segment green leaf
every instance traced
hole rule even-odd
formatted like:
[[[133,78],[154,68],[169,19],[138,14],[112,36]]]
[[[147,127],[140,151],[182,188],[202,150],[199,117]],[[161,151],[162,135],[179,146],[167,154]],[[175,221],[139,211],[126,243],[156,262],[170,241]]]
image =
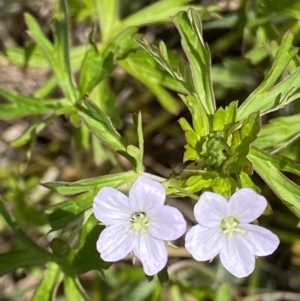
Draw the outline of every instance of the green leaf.
[[[234,125],[236,120],[237,106],[237,102],[236,101],[232,102],[224,109],[221,106],[215,113],[213,119],[213,129],[217,131],[221,131],[223,130],[227,132]],[[226,133],[225,137],[228,137],[228,133]]]
[[[50,95],[54,90],[57,86],[57,80],[55,76],[51,76],[46,82],[46,83],[36,90],[34,92],[33,97],[40,99],[44,99]]]
[[[40,26],[34,17],[29,14],[25,14],[25,20],[28,27],[30,36],[32,37],[46,58],[50,66],[52,67],[56,77],[59,84],[70,104],[74,104],[77,100],[77,95],[75,87],[74,87],[72,75],[70,70],[70,66],[68,40],[67,18],[66,14],[61,20],[54,21],[55,32],[54,37],[55,43],[54,47],[51,43],[47,38],[43,32]],[[65,1],[61,0],[61,4],[64,12],[65,10],[64,6],[64,2]]]
[[[133,37],[136,33],[137,32],[137,28],[133,27],[129,27],[129,28],[122,29],[122,30],[118,35],[113,37],[108,41],[107,42],[103,51],[103,55],[106,60],[113,62],[113,60],[122,60],[126,58],[132,51],[136,49],[136,44],[133,39]],[[107,62],[106,65],[110,65]]]
[[[249,152],[250,144],[255,140],[260,129],[261,124],[260,121],[260,117],[258,113],[252,113],[248,118],[244,120],[241,129],[236,130],[232,135],[232,140],[230,148],[230,156],[228,160],[224,163],[223,168],[223,172],[230,174],[232,173],[239,174],[243,171],[249,174],[252,174],[252,169],[250,163],[246,157]]]
[[[182,89],[184,93],[188,93],[189,90],[191,94],[194,90],[193,85],[193,81],[191,73],[190,68],[187,64],[183,63],[180,58],[176,53],[172,52],[168,52],[167,48],[163,41],[160,41],[159,46],[151,45],[151,47],[145,39],[141,40],[136,40],[142,48],[154,59],[156,63],[172,77]]]
[[[83,148],[87,150],[90,149],[90,131],[86,125],[85,124],[81,124],[81,126],[75,129],[75,131],[73,135],[76,149],[81,149]],[[74,119],[72,118],[72,122],[70,118],[71,123],[75,126],[77,120],[75,118],[79,116],[76,114],[72,114],[70,117],[75,117]],[[80,118],[79,120],[79,125],[80,123]]]
[[[183,180],[179,180],[171,178],[167,181],[163,183],[163,184],[167,191],[167,195],[177,196],[182,197],[189,197],[194,200],[199,200],[199,197],[189,191],[189,186],[185,187],[184,184],[185,181]]]
[[[67,301],[90,301],[90,299],[77,278],[78,277],[66,275],[64,277],[64,290]]]
[[[110,84],[108,78],[105,78],[94,88],[90,95],[91,99],[98,105],[99,105],[100,109],[110,117],[113,124],[116,128],[120,128],[121,126],[121,122],[120,120],[118,107],[116,105],[116,99],[117,97],[115,93],[110,86]]]
[[[52,62],[52,66],[58,78],[58,82],[60,86],[64,92],[65,96],[70,100],[72,104],[76,103],[78,97],[77,92],[75,86],[75,80],[72,73],[71,69],[70,58],[70,53],[69,36],[70,32],[69,25],[68,4],[68,0],[59,0],[59,5],[61,16],[57,19],[53,19],[54,31],[54,50],[53,55],[54,61]]]
[[[0,213],[2,217],[10,228],[11,228],[14,234],[22,244],[26,247],[31,250],[39,253],[46,256],[48,256],[51,254],[37,244],[28,236],[26,234],[12,217],[5,207],[4,203],[1,199],[0,201]]]
[[[299,97],[298,88],[300,84],[300,68],[296,69],[293,73],[278,84],[272,88],[272,86],[276,83],[277,79],[281,76],[284,70],[291,60],[297,53],[299,49],[292,48],[293,34],[287,32],[282,39],[280,47],[277,52],[275,59],[264,81],[260,84],[258,88],[254,90],[238,109],[237,120],[241,120],[245,118],[255,111],[260,111],[261,115],[280,108]]]
[[[141,151],[136,146],[132,145],[128,145],[127,150],[127,154],[134,159],[135,162],[136,172],[138,168],[140,172],[141,164],[140,160],[141,156]]]
[[[193,87],[191,76],[185,76],[190,75],[190,71],[188,65],[182,64],[180,57],[173,52],[168,52],[167,48],[163,41],[159,41],[159,47],[153,45],[149,45],[146,39],[141,40],[136,40],[143,49],[154,59],[156,63],[181,85],[188,91],[192,91],[193,89],[189,87]],[[172,62],[171,64],[170,54],[172,57]],[[177,66],[177,70],[173,69]],[[184,65],[187,68],[183,68]]]
[[[214,174],[206,173],[207,174],[203,174],[195,175],[191,176],[186,180],[184,189],[188,191],[189,192],[194,193],[202,190],[208,188],[212,187],[213,184],[215,179],[215,175]]]
[[[172,299],[172,300],[177,301],[183,301],[185,300],[184,295],[182,290],[179,286],[179,285],[174,284],[172,285],[171,285],[169,289],[170,295]]]
[[[29,29],[29,33],[33,38],[41,50],[42,52],[46,57],[49,63],[52,59],[53,61],[53,56],[54,48],[53,46],[49,40],[45,35],[42,30],[37,21],[34,17],[27,13],[23,16],[25,17],[25,21]]]
[[[117,160],[116,155],[112,150],[108,148],[103,144],[101,142],[96,136],[92,135],[91,139],[93,155],[93,159],[96,166],[100,166],[104,163],[108,161],[115,165],[117,164]]]
[[[174,15],[183,10],[186,10],[190,7],[186,5],[193,0],[165,0],[163,1],[159,1],[152,4],[143,9],[136,12],[125,19],[120,24],[115,30],[116,32],[122,28],[133,26],[143,26],[156,23],[169,21],[170,17]],[[207,14],[207,11],[203,7],[199,6],[195,6],[195,8],[199,9],[203,14]]]
[[[258,1],[258,5],[257,9],[258,9],[260,15],[268,17],[273,16],[273,14],[277,14],[280,16],[289,15],[287,16],[292,16],[296,18],[298,18],[300,9],[300,4],[298,0],[285,0],[284,2],[280,1],[268,0],[262,0]]]
[[[241,172],[240,176],[239,177],[241,184],[242,187],[245,188],[250,188],[257,192],[258,193],[262,192],[261,191],[261,189],[253,183],[253,182],[248,174],[244,172]]]
[[[59,267],[56,263],[52,262],[50,262],[47,267],[47,268],[44,273],[42,280],[35,292],[33,297],[32,297],[31,301],[41,301],[39,300],[48,301],[53,301],[56,290],[60,282],[60,280],[61,272]]]
[[[183,160],[183,162],[186,162],[191,160],[193,161],[197,161],[201,159],[201,155],[198,151],[191,147],[187,144],[186,146],[185,144],[185,150]]]
[[[85,94],[89,94],[99,83],[111,73],[114,65],[114,60],[123,59],[127,56],[129,52],[133,50],[136,46],[132,39],[137,30],[136,28],[128,28],[123,31],[117,36],[107,42],[105,47],[101,54],[99,53],[97,45],[93,41],[93,31],[89,37],[89,42],[88,49],[85,54],[84,58],[82,62],[79,81],[79,85],[82,97]]]
[[[48,216],[48,220],[52,231],[60,229],[64,227],[73,221],[81,219],[82,213],[90,207],[92,206],[93,199],[96,193],[96,192],[92,190],[82,194],[71,199],[57,204],[48,208],[46,212]]]
[[[280,117],[272,119],[268,124],[264,125],[259,133],[257,138],[252,145],[258,148],[268,150],[273,152],[271,153],[277,152],[281,149],[286,147],[296,139],[300,136],[300,114],[295,114],[297,115]]]
[[[104,68],[103,63],[103,57],[99,52],[96,44],[92,40],[93,31],[89,37],[88,48],[86,52],[80,69],[79,84],[79,88],[82,96],[90,93],[97,84],[103,79],[104,75],[103,68]]]
[[[261,115],[264,115],[270,112],[278,110],[284,107],[288,104],[298,99],[300,95],[299,93],[300,77],[300,68],[298,68],[289,76],[277,85],[268,91],[260,93],[255,94],[248,98],[247,97],[247,106],[244,107],[238,110],[237,120],[241,120],[247,117],[251,113],[259,110]],[[248,99],[252,100],[248,102]]]
[[[70,253],[71,250],[69,244],[63,240],[59,238],[55,237],[55,238],[51,240],[50,245],[52,252],[56,257],[61,257],[63,256],[67,257]],[[77,226],[79,227],[81,226],[81,222],[80,225],[78,222]],[[74,232],[76,232],[77,229],[76,228]],[[72,233],[70,236],[72,237]]]
[[[176,115],[180,109],[180,105],[178,101],[161,85],[160,81],[164,76],[164,72],[156,70],[158,67],[147,54],[141,51],[138,51],[134,54],[130,54],[125,60],[119,61],[119,64],[129,73],[136,78],[141,82],[155,95],[162,106],[169,112]],[[173,86],[174,84],[178,86],[177,82],[171,81]]]
[[[123,184],[129,183],[133,183],[137,176],[137,174],[133,171],[128,171],[128,172],[113,174],[106,175],[93,178],[85,179],[74,182],[52,182],[42,183],[41,185],[53,190],[60,194],[65,195],[71,195],[80,193],[95,189],[98,190],[104,187],[112,187],[116,188]]]
[[[180,125],[183,131],[193,131],[193,129],[189,123],[188,123],[186,119],[182,117],[182,118],[179,119],[178,122]]]
[[[136,115],[134,115],[134,123],[136,127],[137,131],[138,138],[139,144],[139,148],[141,152],[141,161],[143,160],[144,150],[144,140],[143,136],[142,121],[142,113],[140,112]]]
[[[191,131],[187,131],[185,132],[185,136],[187,144],[193,148],[193,149],[197,150],[197,147],[199,143],[199,140],[197,136],[193,130]]]
[[[118,10],[118,0],[96,0],[96,3],[97,13],[100,25],[101,31],[102,42],[104,42],[110,37],[110,33],[115,26],[119,23]]]
[[[207,114],[213,115],[215,108],[215,101],[212,87],[211,74],[211,60],[209,50],[207,44],[204,43],[202,35],[202,28],[199,14],[195,10],[191,9],[187,12],[181,12],[176,15],[173,20],[181,36],[181,43],[190,64],[195,90],[198,97]],[[203,109],[199,107],[198,110]]]
[[[126,156],[126,150],[128,145],[127,143],[114,128],[108,116],[99,109],[95,104],[90,100],[86,98],[83,101],[84,106],[78,106],[78,111],[79,115],[83,120],[92,132],[94,134],[105,144],[110,148],[115,151],[121,153]],[[128,160],[129,159],[127,155]]]
[[[255,154],[249,154],[248,157],[252,164],[254,169],[273,191],[283,202],[287,207],[299,217],[300,217],[300,187],[283,175],[273,163],[272,161],[268,161],[259,157]]]
[[[92,214],[81,229],[79,245],[77,250],[74,253],[71,265],[74,273],[79,274],[84,273],[91,270],[95,270],[95,269],[100,271],[109,267],[109,263],[104,262],[101,258],[99,253],[96,248],[96,243],[99,237],[100,233],[103,229],[103,226],[100,226],[98,222]]]
[[[39,133],[46,127],[49,122],[53,120],[53,119],[52,115],[51,117],[48,117],[41,121],[35,120],[31,122],[25,132],[21,134],[18,138],[11,143],[11,145],[15,147],[19,147],[28,143],[29,142],[35,141],[38,133]]]
[[[30,50],[24,49],[22,48],[8,47],[5,51],[10,60],[15,64],[22,67],[26,66],[31,67],[38,67],[38,68],[51,66],[51,63],[48,58],[48,53],[46,57],[44,52],[38,47],[30,48]],[[79,69],[85,54],[86,50],[86,45],[75,47],[71,49],[70,56],[71,66],[73,70]],[[53,46],[50,42],[50,45],[53,49]],[[52,60],[51,52],[49,54]]]
[[[30,50],[27,48],[7,47],[5,50],[5,54],[13,64],[18,66],[25,67],[23,66],[32,67],[40,67],[40,68],[44,67],[48,68],[49,64],[43,53],[40,48],[36,47],[37,46],[33,47],[31,45],[29,46]],[[49,47],[52,52],[53,50],[53,45],[44,36],[46,45],[46,49],[49,42],[48,48]]]
[[[163,284],[167,284],[169,281],[169,277],[167,269],[167,267],[164,267],[157,275],[158,278],[160,283]]]
[[[215,295],[214,301],[230,301],[232,300],[231,295],[231,288],[229,284],[225,283],[224,283],[217,289],[216,293],[216,297]]]
[[[203,165],[209,168],[213,168],[213,169],[221,167],[222,165],[228,157],[231,152],[226,140],[223,136],[222,132],[215,131],[206,136],[203,140],[202,138],[201,144],[198,147],[202,161],[202,163],[201,170],[203,167]]]
[[[269,90],[276,81],[282,74],[282,73],[285,69],[285,68],[294,56],[298,53],[298,49],[292,47],[293,39],[293,34],[289,32],[287,32],[283,37],[281,41],[279,49],[278,49],[274,60],[270,69],[267,74],[265,79],[264,80],[259,86],[256,91],[263,92]]]
[[[52,260],[51,254],[50,254],[46,252],[41,252],[37,251],[34,249],[25,249],[27,250],[17,251],[12,251],[8,253],[4,253],[0,254],[0,276],[2,276],[8,273],[9,272],[21,267],[34,266],[40,266],[45,264],[51,260]]]
[[[177,80],[173,78],[164,70],[160,66],[153,58],[149,56],[146,52],[138,50],[134,53],[130,53],[127,58],[118,62],[120,66],[137,79],[140,80],[141,75],[144,82],[150,82],[163,85],[168,88],[177,92],[183,93],[187,93],[187,91],[184,87],[182,83]]]
[[[139,174],[143,172],[144,168],[143,164],[144,150],[144,142],[142,126],[142,115],[140,111],[138,114],[139,115],[133,115],[133,119],[137,132],[138,137],[139,153],[137,159],[136,157],[137,165],[136,172]]]
[[[228,57],[228,56],[223,59],[221,63],[217,64],[213,64],[212,69],[212,78],[214,85],[216,94],[220,90],[223,96],[229,89],[235,91],[239,90],[250,91],[254,89],[257,85],[256,80],[253,76],[253,72],[252,67],[247,60],[243,57]]]
[[[192,95],[182,96],[184,95],[179,95],[188,108],[192,116],[194,130],[196,134],[200,137],[208,135],[210,131],[210,121],[208,116],[206,113],[204,108],[198,98]]]
[[[142,39],[144,40],[136,40],[139,44],[153,59],[166,71],[174,78],[176,79],[177,77],[176,73],[170,63],[169,58],[168,51],[163,41],[160,41],[159,48],[154,45],[150,46],[146,39]]]
[[[259,158],[266,161],[271,161],[272,163],[277,169],[282,171],[291,173],[300,176],[300,164],[290,159],[283,156],[268,153],[255,147],[251,147],[250,152],[250,154]]]
[[[0,95],[9,101],[11,103],[5,104],[1,104],[0,119],[8,120],[27,116],[40,114],[55,113],[59,110],[65,107],[66,109],[70,104],[65,100],[41,100],[36,98],[24,96],[16,92],[7,90],[3,88],[0,88]]]
[[[231,177],[229,176],[218,176],[214,181],[212,185],[212,190],[217,193],[222,195],[226,198],[228,198],[236,191],[237,185],[236,181]]]
[[[139,80],[145,84],[148,88],[157,98],[159,102],[164,109],[172,114],[177,115],[179,114],[181,107],[178,101],[173,97],[171,93],[170,93],[163,87],[161,85],[150,82],[149,79],[145,80],[143,80],[140,76]]]

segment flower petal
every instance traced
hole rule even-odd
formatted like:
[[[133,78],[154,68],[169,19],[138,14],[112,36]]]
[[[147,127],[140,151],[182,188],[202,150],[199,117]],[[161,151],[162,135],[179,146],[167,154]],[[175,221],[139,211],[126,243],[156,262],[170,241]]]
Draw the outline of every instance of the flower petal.
[[[161,206],[164,204],[166,196],[166,192],[163,186],[159,183],[145,176],[139,176],[132,186],[129,195],[129,200],[132,210],[138,212],[146,212],[152,208]]]
[[[194,258],[199,261],[203,261],[212,260],[220,251],[224,247],[225,241],[225,237],[218,228],[211,229],[203,227],[200,225],[196,225],[190,229],[186,235],[185,240],[185,246],[188,252],[191,253]]]
[[[122,259],[128,255],[132,251],[134,247],[134,236],[129,235],[125,229],[127,224],[116,224],[118,225],[113,225],[106,228],[102,231],[97,242],[97,249],[101,256],[104,261],[111,262],[117,261]]]
[[[174,240],[178,238],[183,235],[186,230],[186,222],[181,212],[176,208],[169,206],[163,206],[159,208],[154,208],[147,212],[148,218],[149,216],[150,222],[149,231],[151,235],[158,239],[167,241]]]
[[[224,246],[220,252],[220,259],[224,267],[231,273],[235,276],[239,278],[245,277],[252,273],[254,269],[255,265],[255,257],[250,251],[243,241],[242,234],[235,234],[234,236],[230,237],[227,236],[226,239],[227,240]]]
[[[100,190],[94,199],[93,209],[95,217],[101,222],[107,225],[111,225],[129,220],[130,216],[132,212],[129,205],[129,201],[127,197],[122,193],[116,189],[107,187]]]
[[[260,226],[249,224],[240,224],[240,228],[246,231],[247,231],[243,236],[245,240],[245,242],[253,254],[257,256],[264,256],[272,254],[277,248],[280,242],[278,237],[270,231]]]
[[[264,211],[267,205],[267,202],[265,198],[257,193],[251,189],[247,188],[242,188],[233,194],[229,201],[229,205],[230,215],[234,215],[238,218],[240,223],[247,223],[251,222],[259,217]]]
[[[194,208],[194,213],[195,217],[199,224],[205,227],[211,228],[218,227],[221,223],[223,217],[228,215],[229,210],[228,209],[228,203],[226,199],[220,195],[215,193],[209,192],[204,192],[197,203]]]
[[[138,239],[134,249],[134,253],[136,256],[142,263],[145,274],[151,276],[156,274],[164,268],[167,262],[167,250],[165,245],[163,241],[155,238],[150,235],[143,235]]]

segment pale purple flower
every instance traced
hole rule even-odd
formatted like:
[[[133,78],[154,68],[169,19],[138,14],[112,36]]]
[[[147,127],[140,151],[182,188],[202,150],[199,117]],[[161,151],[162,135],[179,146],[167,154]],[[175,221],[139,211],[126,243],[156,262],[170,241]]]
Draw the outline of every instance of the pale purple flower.
[[[264,211],[267,205],[266,199],[252,190],[247,188],[243,188],[234,193],[229,201],[219,194],[208,192],[203,193],[198,202],[194,208],[194,214],[196,219],[199,224],[191,228],[186,237],[185,247],[197,261],[205,261],[212,260],[216,255],[220,254],[220,259],[224,267],[231,273],[237,277],[245,277],[252,273],[255,268],[255,256],[265,256],[273,253],[279,244],[279,240],[277,236],[268,230],[258,225],[248,224],[260,216]]]
[[[132,186],[128,197],[116,189],[107,187],[101,189],[95,198],[93,207],[95,217],[107,226],[101,233],[97,242],[97,249],[104,261],[110,262],[114,262],[122,259],[132,252],[141,261],[144,271],[147,275],[154,275],[164,268],[167,262],[168,256],[165,241],[171,241],[176,239],[183,235],[186,229],[186,223],[180,211],[176,208],[164,205],[166,194],[164,187],[159,183],[144,176],[139,176]]]

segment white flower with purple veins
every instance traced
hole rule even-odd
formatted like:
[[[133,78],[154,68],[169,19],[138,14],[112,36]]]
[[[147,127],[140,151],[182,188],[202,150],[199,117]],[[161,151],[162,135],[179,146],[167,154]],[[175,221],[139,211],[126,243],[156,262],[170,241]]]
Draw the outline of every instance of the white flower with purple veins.
[[[247,188],[243,188],[234,193],[228,202],[223,196],[210,192],[205,192],[200,198],[194,209],[194,214],[196,219],[199,224],[193,227],[186,235],[185,242],[186,249],[190,252],[195,259],[199,261],[205,261],[212,260],[216,255],[220,254],[220,259],[224,267],[231,273],[237,277],[245,277],[252,273],[255,268],[255,256],[265,256],[273,253],[279,244],[279,240],[277,236],[268,230],[257,225],[249,224],[259,217],[264,211],[267,205],[266,199],[252,190]]]
[[[95,198],[93,207],[95,217],[107,226],[101,233],[97,242],[97,249],[104,261],[111,262],[119,261],[132,252],[141,261],[144,271],[147,275],[154,275],[164,268],[167,262],[168,256],[165,241],[171,241],[176,239],[183,235],[186,229],[186,223],[180,211],[173,207],[164,205],[166,194],[164,187],[159,183],[144,176],[139,176],[132,186],[128,197],[116,189],[107,187],[101,189]]]

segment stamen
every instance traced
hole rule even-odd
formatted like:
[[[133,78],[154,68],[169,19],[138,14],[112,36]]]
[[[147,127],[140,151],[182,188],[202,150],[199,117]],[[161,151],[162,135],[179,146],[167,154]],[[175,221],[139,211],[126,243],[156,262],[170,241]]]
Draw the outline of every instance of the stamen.
[[[150,224],[149,219],[145,213],[143,212],[136,212],[131,216],[130,221],[132,223],[131,230],[135,230],[140,232],[141,231],[145,231],[149,225]]]
[[[237,220],[234,217],[230,216],[229,217],[225,217],[222,221],[221,226],[222,224],[222,229],[224,234],[229,234],[231,237],[235,232],[239,233],[243,233],[244,232],[243,230],[239,228],[239,224]]]
[[[177,249],[178,247],[173,244],[169,241],[167,241],[167,246],[173,247],[173,248]]]

